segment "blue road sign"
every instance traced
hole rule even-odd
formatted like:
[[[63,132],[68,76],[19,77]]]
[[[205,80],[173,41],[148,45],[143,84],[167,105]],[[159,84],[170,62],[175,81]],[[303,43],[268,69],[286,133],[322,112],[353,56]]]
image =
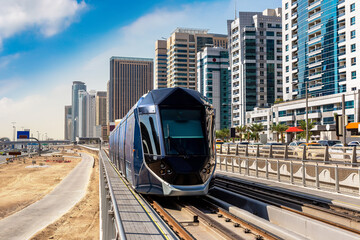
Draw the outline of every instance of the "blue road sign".
[[[17,139],[29,139],[30,135],[30,131],[17,131]]]

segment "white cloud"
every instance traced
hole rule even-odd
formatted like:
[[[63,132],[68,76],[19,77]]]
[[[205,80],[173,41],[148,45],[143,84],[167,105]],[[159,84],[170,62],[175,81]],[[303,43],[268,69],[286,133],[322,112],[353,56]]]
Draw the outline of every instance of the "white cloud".
[[[45,36],[51,36],[68,27],[75,19],[78,13],[86,8],[86,4],[83,0],[79,3],[75,0],[9,0],[0,0],[0,47],[3,39],[10,37],[29,28],[37,30]]]

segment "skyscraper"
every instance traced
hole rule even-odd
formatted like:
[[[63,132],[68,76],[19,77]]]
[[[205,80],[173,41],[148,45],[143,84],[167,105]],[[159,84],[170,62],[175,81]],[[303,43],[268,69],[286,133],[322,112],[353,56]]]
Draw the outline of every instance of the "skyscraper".
[[[102,126],[106,125],[107,120],[106,119],[107,108],[106,110],[107,102],[107,92],[105,91],[97,91],[96,94],[96,125],[102,125]]]
[[[227,48],[227,36],[225,35],[208,33],[208,30],[202,29],[196,29],[178,28],[173,31],[171,35],[167,40],[167,87],[182,87],[192,89],[196,89],[197,84],[196,81],[197,77],[196,64],[196,53],[200,51],[207,46],[219,46]]]
[[[72,129],[72,107],[70,104],[69,106],[65,106],[64,123],[64,139],[69,141],[72,135],[71,133]]]
[[[282,6],[284,10],[283,16],[283,45],[284,55],[283,59],[284,91],[284,100],[288,100],[305,98],[306,87],[308,90],[308,94],[312,96],[322,96],[353,91],[359,89],[359,78],[357,75],[356,59],[359,58],[359,35],[360,5],[359,1],[353,0],[329,0],[325,1],[315,0],[283,0]]]
[[[205,47],[203,50],[197,53],[197,68],[198,84],[197,88],[199,92],[208,98],[216,110],[215,125],[218,130],[231,127],[231,80],[229,66],[229,57],[228,50],[221,47]]]
[[[79,127],[78,129],[79,124],[78,120],[79,116],[79,91],[82,90],[86,91],[86,87],[85,83],[78,81],[74,81],[72,87],[72,134],[71,139],[73,142],[78,135],[79,137]]]
[[[155,89],[162,88],[166,88],[167,86],[167,44],[166,40],[157,40],[155,44],[155,80],[154,87]]]
[[[78,133],[77,137],[88,137],[88,130],[87,117],[89,109],[88,106],[88,100],[89,102],[88,93],[84,90],[80,90],[78,93],[79,96],[78,101],[78,126]]]
[[[113,122],[117,119],[121,119],[139,99],[142,95],[153,89],[153,59],[145,58],[117,57],[111,57],[110,62],[110,71],[109,94],[109,122]]]
[[[231,45],[231,67],[232,89],[232,103],[233,107],[232,112],[232,124],[236,126],[245,124],[245,113],[254,109],[254,107],[267,107],[274,103],[275,99],[282,98],[282,35],[281,8],[275,9],[267,9],[262,12],[239,12],[239,17],[232,22],[229,34]]]

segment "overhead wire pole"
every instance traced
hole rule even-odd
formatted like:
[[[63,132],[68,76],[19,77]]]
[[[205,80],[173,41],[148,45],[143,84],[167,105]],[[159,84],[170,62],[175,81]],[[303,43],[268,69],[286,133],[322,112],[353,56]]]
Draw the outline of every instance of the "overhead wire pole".
[[[346,143],[346,130],[345,117],[346,119],[345,112],[345,94],[342,94],[342,123],[343,131],[342,129],[343,133],[343,144],[345,147]]]

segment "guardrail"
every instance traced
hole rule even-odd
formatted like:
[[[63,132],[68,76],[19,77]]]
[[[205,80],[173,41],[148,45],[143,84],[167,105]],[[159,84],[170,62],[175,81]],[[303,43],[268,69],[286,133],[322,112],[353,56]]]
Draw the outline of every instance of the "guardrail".
[[[243,156],[247,157],[251,156],[256,157],[262,157],[295,160],[295,159],[302,160],[323,161],[327,163],[350,164],[357,167],[357,164],[360,159],[360,148],[354,147],[339,147],[317,146],[309,146],[293,147],[286,145],[256,145],[234,144],[223,145],[217,144],[217,154],[232,154],[238,156]]]
[[[307,148],[302,147],[297,150],[291,149],[287,146],[275,145],[276,146],[266,145],[266,147],[258,145],[233,145],[223,146],[218,150],[217,159],[217,170],[248,176],[270,180],[319,189],[354,195],[360,195],[360,165],[350,159],[347,161],[334,161],[339,159],[333,156],[337,155],[341,157],[346,156],[358,156],[356,148],[335,148],[342,152],[331,152],[332,150],[327,147],[320,147],[316,146]],[[312,160],[305,160],[310,157]]]
[[[105,158],[108,157],[102,149],[99,153],[99,165],[100,193],[99,191],[100,197],[100,210],[101,226],[102,230],[100,234],[100,239],[118,239],[125,240],[126,238],[125,234],[124,229],[115,197],[110,181],[109,175],[104,165]]]

